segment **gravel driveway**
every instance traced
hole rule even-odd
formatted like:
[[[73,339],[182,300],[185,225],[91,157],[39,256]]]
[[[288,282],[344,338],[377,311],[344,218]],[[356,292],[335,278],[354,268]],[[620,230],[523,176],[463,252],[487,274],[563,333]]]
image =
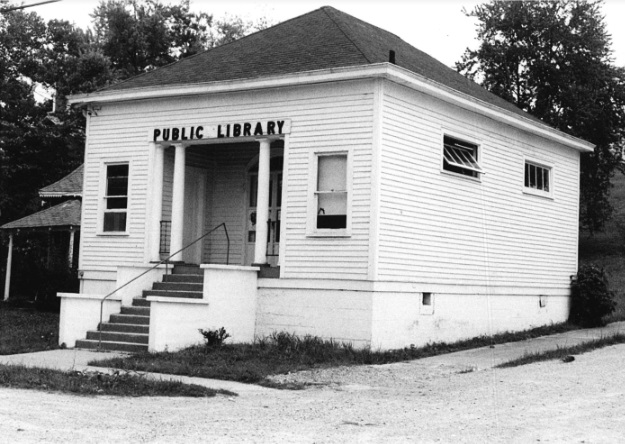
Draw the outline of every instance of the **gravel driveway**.
[[[351,442],[483,442],[502,443],[517,442],[608,443],[625,442],[625,345],[619,345],[578,356],[573,363],[549,362],[511,369],[468,371],[459,367],[430,364],[426,360],[380,366],[341,368],[288,375],[280,379],[311,382],[318,384],[304,391],[252,390],[232,398],[222,396],[209,399],[81,397],[22,390],[0,389],[0,443],[29,442],[64,443],[168,442],[183,443],[206,442],[336,443]]]

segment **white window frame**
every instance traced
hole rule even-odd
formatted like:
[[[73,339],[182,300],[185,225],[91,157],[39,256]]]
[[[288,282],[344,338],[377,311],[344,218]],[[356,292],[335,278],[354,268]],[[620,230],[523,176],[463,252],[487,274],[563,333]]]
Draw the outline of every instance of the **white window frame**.
[[[474,181],[481,182],[481,178],[485,174],[484,170],[480,165],[483,156],[481,143],[473,138],[455,133],[452,131],[443,130],[441,134],[441,156],[440,169],[441,173]],[[462,174],[445,168],[445,163],[446,159],[445,154],[445,139],[446,137],[454,139],[459,142],[471,145],[470,148],[475,150],[475,159],[473,159],[475,166],[466,166],[458,164],[457,167],[464,168],[468,171],[475,172],[476,176]]]
[[[522,176],[522,189],[524,194],[553,199],[554,179],[554,168],[552,164],[530,157],[524,157],[523,161],[521,178]],[[547,191],[536,188],[532,188],[525,185],[525,178],[526,166],[527,164],[549,171],[549,190]]]
[[[126,236],[129,234],[130,214],[131,173],[132,169],[130,160],[119,160],[117,159],[113,161],[103,161],[100,176],[100,192],[98,218],[98,235],[103,236]],[[109,166],[116,166],[119,165],[128,165],[128,175],[127,194],[125,197],[127,201],[125,210],[111,210],[107,209],[107,203],[108,176],[107,174]],[[126,222],[124,231],[105,231],[104,228],[105,213],[111,213],[113,212],[126,212]],[[122,196],[112,196],[115,197],[124,197]]]
[[[351,237],[352,206],[352,184],[353,180],[352,159],[352,155],[351,150],[319,149],[311,152],[309,162],[308,200],[307,223],[307,237]],[[324,228],[317,228],[317,215],[318,199],[319,193],[317,192],[318,180],[318,159],[325,156],[346,156],[346,227],[338,229]]]

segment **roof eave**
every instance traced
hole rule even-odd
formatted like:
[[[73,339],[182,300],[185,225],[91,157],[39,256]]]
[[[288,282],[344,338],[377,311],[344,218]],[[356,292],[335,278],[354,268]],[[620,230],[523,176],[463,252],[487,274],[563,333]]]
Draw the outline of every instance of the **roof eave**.
[[[205,94],[224,93],[240,91],[293,86],[340,81],[379,78],[384,78],[422,92],[450,103],[536,135],[555,141],[582,152],[592,152],[594,145],[546,125],[465,94],[401,67],[386,62],[380,63],[300,72],[282,75],[214,82],[149,87],[96,92],[71,96],[68,101],[70,105],[86,106],[94,104],[175,97]]]
[[[545,124],[512,112],[498,106],[488,103],[469,95],[453,89],[408,70],[391,64],[392,67],[387,78],[398,83],[405,85],[447,102],[453,103],[468,110],[473,111],[497,121],[568,146],[582,152],[594,152],[594,144],[570,135]]]
[[[52,198],[71,197],[80,198],[82,197],[82,193],[70,192],[49,192],[39,191],[39,194],[40,198]]]

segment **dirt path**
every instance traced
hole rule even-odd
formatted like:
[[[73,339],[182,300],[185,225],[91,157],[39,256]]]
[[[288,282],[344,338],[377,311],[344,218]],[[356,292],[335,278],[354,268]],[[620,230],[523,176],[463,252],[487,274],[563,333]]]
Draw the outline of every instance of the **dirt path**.
[[[220,397],[200,400],[177,398],[88,398],[21,390],[0,389],[0,442],[104,443],[123,442],[234,442],[334,443],[353,442],[481,442],[504,443],[515,442],[610,443],[625,442],[625,344],[578,356],[573,363],[551,362],[504,370],[485,370],[458,374],[461,369],[417,362],[373,367],[345,368],[289,375],[287,379],[320,383],[305,391],[250,392],[235,398]]]

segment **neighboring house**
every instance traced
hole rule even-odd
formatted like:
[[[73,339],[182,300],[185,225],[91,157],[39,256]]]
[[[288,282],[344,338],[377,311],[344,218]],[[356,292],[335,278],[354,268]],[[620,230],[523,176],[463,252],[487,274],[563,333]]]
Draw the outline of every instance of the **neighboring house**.
[[[150,324],[140,339],[152,350],[174,349],[202,340],[196,329],[227,328],[234,341],[248,341],[276,330],[315,335],[365,346],[391,348],[453,340],[565,321],[568,317],[570,278],[577,271],[579,156],[594,146],[545,125],[388,32],[327,6],[241,39],[90,94],[73,96],[69,103],[86,109],[87,133],[80,261],[81,294],[62,294],[61,341],[71,347],[99,324],[101,306],[106,321]],[[198,269],[177,267],[175,274],[201,274],[200,280],[173,276],[153,285],[166,273],[165,266],[150,267],[216,227],[220,228],[170,259],[202,266]],[[128,309],[144,291],[151,309]],[[101,300],[144,270],[148,274]],[[143,310],[144,318],[132,317],[131,311]]]
[[[13,256],[13,247],[16,236],[19,232],[26,238],[31,237],[36,232],[47,232],[47,243],[46,262],[50,265],[52,251],[61,251],[62,256],[66,257],[69,269],[77,265],[78,241],[80,233],[83,168],[82,165],[65,177],[54,183],[41,189],[38,194],[43,200],[54,204],[48,208],[15,221],[6,224],[0,227],[9,236],[9,243],[4,292],[4,300],[9,299]]]

